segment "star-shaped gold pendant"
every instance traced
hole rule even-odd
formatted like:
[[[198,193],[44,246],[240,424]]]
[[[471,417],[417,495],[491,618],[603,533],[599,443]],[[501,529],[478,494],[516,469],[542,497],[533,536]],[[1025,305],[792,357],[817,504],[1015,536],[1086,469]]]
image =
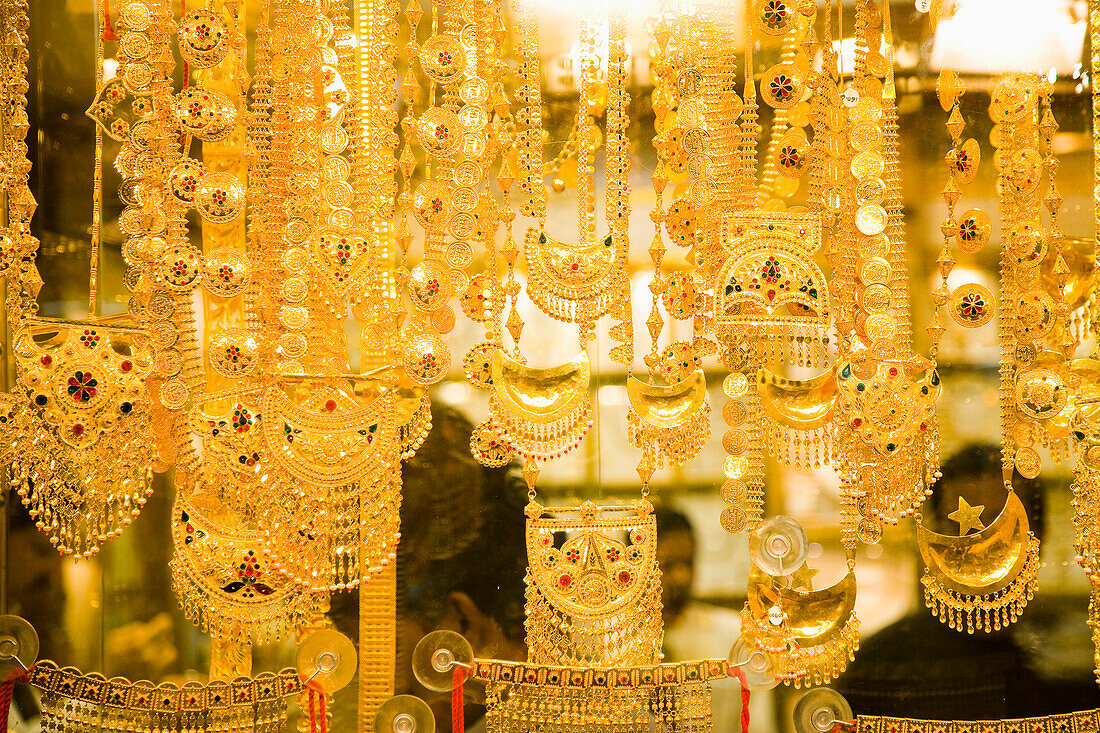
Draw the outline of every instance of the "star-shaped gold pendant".
[[[980,518],[980,514],[984,509],[984,505],[971,506],[961,495],[959,499],[958,509],[948,515],[949,519],[959,524],[959,536],[965,536],[971,529],[981,530],[985,528]]]
[[[806,563],[801,568],[792,574],[792,582],[791,587],[793,590],[804,589],[808,591],[813,591],[812,581],[813,577],[817,575],[820,570],[811,568]]]

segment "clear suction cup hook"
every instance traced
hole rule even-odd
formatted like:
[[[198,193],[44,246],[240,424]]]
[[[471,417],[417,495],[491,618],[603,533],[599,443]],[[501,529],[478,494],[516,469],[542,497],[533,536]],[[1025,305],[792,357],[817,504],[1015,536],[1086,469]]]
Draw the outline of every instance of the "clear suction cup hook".
[[[749,689],[754,692],[769,690],[777,686],[778,682],[774,675],[774,664],[770,655],[746,644],[744,640],[739,638],[731,649],[727,659],[729,666],[741,669],[745,676],[745,681]]]
[[[354,645],[348,637],[334,630],[324,629],[315,632],[305,639],[299,647],[296,659],[299,673],[303,675],[306,684],[318,688],[326,695],[330,695],[346,686],[354,677],[357,667],[357,656]]]
[[[374,733],[435,733],[435,721],[434,716],[426,703],[419,698],[411,695],[399,695],[389,699],[379,707],[374,719]]]
[[[0,615],[0,677],[6,677],[9,673],[18,668],[26,670],[36,662],[39,651],[39,638],[36,631],[30,623],[21,617],[13,615]]]
[[[830,688],[817,688],[809,691],[799,699],[794,708],[793,720],[796,733],[830,733],[838,723],[848,724],[853,720],[853,712],[849,704],[841,694]]]
[[[472,668],[474,657],[472,647],[464,637],[454,631],[438,630],[425,635],[414,648],[412,659],[413,674],[424,688],[438,692],[451,691],[454,683],[453,675],[456,667]]]
[[[776,516],[765,521],[753,535],[750,546],[751,559],[763,572],[776,577],[786,576],[798,569],[806,560],[808,549],[808,538],[800,523],[788,516]]]

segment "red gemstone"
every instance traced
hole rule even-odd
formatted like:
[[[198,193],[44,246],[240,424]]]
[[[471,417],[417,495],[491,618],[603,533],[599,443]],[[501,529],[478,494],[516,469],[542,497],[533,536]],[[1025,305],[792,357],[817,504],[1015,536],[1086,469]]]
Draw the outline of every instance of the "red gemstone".
[[[890,376],[896,376],[898,372],[897,368],[890,368],[889,372]]]
[[[41,365],[49,367],[52,363],[52,356],[48,355],[43,355],[40,359]]]
[[[132,370],[132,362],[128,360],[125,360],[121,363],[120,367],[123,372],[128,372]]]
[[[862,419],[860,418],[854,418],[852,422],[853,426],[857,427],[857,428],[861,426],[862,424]]]
[[[336,410],[337,405],[336,401],[333,399],[328,399],[325,404],[325,408],[330,411]]]
[[[72,429],[72,433],[76,436],[81,436],[85,431],[85,427],[81,424],[78,423],[73,425]]]

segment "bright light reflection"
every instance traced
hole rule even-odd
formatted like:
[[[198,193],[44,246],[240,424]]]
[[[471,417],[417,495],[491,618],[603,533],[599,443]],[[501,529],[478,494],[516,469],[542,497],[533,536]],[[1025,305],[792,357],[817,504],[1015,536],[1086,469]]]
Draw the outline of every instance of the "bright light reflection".
[[[962,0],[954,17],[941,21],[937,29],[930,61],[932,68],[953,67],[964,73],[991,74],[1010,71],[1050,73],[1067,76],[1072,75],[1080,63],[1087,23],[1084,18],[1075,19],[1071,13],[1072,4],[1064,1],[1035,2],[1031,0]]]

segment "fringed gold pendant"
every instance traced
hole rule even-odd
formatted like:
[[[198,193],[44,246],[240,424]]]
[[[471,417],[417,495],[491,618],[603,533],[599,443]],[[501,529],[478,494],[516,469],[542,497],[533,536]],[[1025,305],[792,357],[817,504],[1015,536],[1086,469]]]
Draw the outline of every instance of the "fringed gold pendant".
[[[149,495],[153,457],[150,404],[144,381],[153,369],[153,353],[143,330],[104,323],[29,319],[15,337],[15,355],[18,374],[18,392],[7,397],[3,406],[8,458],[12,463],[12,480],[23,503],[58,550],[77,559],[95,554],[103,542],[118,535],[139,513]]]
[[[264,392],[262,428],[265,452],[275,466],[314,490],[335,490],[364,480],[378,472],[379,455],[392,449],[395,438],[395,398],[392,390],[385,390],[377,397],[364,402],[348,387],[326,386],[311,390],[288,392],[285,385],[273,385]]]
[[[626,276],[626,249],[611,233],[601,240],[587,244],[570,244],[555,239],[539,228],[530,227],[523,242],[529,278],[527,292],[537,307],[551,318],[568,323],[590,323],[610,312],[623,295]]]
[[[401,459],[407,461],[413,458],[430,433],[432,426],[431,403],[429,395],[421,390],[408,390],[398,389],[396,395],[396,418]]]
[[[648,484],[654,470],[668,466],[682,466],[697,456],[710,436],[710,410],[704,373],[698,369],[689,378],[678,383],[665,386],[648,384],[632,376],[628,377],[627,389],[630,402],[628,417],[628,443],[642,450],[638,471],[644,485]]]
[[[825,684],[843,672],[859,647],[859,620],[855,613],[856,579],[852,570],[836,585],[820,590],[796,590],[787,587],[754,565],[750,572],[747,603],[742,611],[742,640],[748,647],[765,653],[772,660],[772,672],[777,680],[796,687]]]
[[[922,580],[925,590],[925,603],[937,617],[951,628],[969,633],[998,630],[1016,621],[1037,588],[1039,563],[1039,540],[1030,532],[1027,514],[1016,493],[1010,490],[1003,510],[989,526],[975,533],[955,537],[931,532],[918,522],[917,529],[919,548],[926,567]]]
[[[812,257],[820,245],[820,222],[816,215],[757,211],[728,216],[722,224],[722,245],[713,283],[715,328],[718,340],[723,346],[748,345],[759,355],[759,363],[781,362],[824,366],[827,362],[827,335],[830,307],[828,289],[824,275]]]
[[[297,623],[315,612],[315,598],[277,571],[264,552],[266,535],[218,497],[220,485],[227,481],[239,481],[221,464],[211,461],[190,476],[182,470],[177,470],[177,497],[173,513],[172,533],[174,552],[170,565],[173,588],[186,617],[203,632],[217,638],[236,638],[242,629],[248,629],[257,643],[267,643],[288,638]],[[249,485],[255,492],[263,492],[263,486],[258,479]]]
[[[330,385],[289,395],[283,386],[275,385],[265,390],[262,429],[264,440],[263,459],[271,469],[267,486],[285,499],[276,506],[265,507],[266,553],[275,567],[293,582],[311,591],[351,589],[383,568],[395,555],[399,529],[400,461],[394,391],[384,390],[376,397],[364,400],[349,386]]]
[[[938,469],[938,435],[935,408],[941,389],[938,373],[919,357],[906,361],[867,357],[837,362],[836,369],[837,411],[834,452],[845,457],[841,475],[848,475],[846,491],[854,492],[862,519],[858,534],[863,542],[878,542],[883,523],[894,524],[902,517],[912,516],[926,499]]]
[[[541,664],[599,666],[625,666],[658,662],[662,639],[660,572],[656,562],[656,523],[651,504],[643,500],[630,507],[602,507],[587,501],[579,507],[546,509],[533,502],[527,508],[527,548],[529,567],[526,596],[526,620],[527,644],[531,662]],[[625,532],[626,542],[618,538]]]
[[[541,369],[525,366],[498,350],[491,356],[492,387],[488,422],[480,427],[478,431],[497,436],[501,446],[526,459],[524,476],[532,488],[537,478],[539,462],[561,457],[576,447],[586,435],[591,424],[589,395],[590,363],[587,354],[583,352],[571,361],[557,367]],[[473,446],[475,456],[486,465],[492,465],[500,452],[480,451]]]
[[[760,403],[770,422],[768,433],[769,453],[781,463],[799,470],[817,468],[830,462],[832,457],[832,423],[837,397],[837,388],[833,370],[828,370],[813,378],[802,380],[795,380],[779,377],[766,367],[758,372],[758,387]]]

